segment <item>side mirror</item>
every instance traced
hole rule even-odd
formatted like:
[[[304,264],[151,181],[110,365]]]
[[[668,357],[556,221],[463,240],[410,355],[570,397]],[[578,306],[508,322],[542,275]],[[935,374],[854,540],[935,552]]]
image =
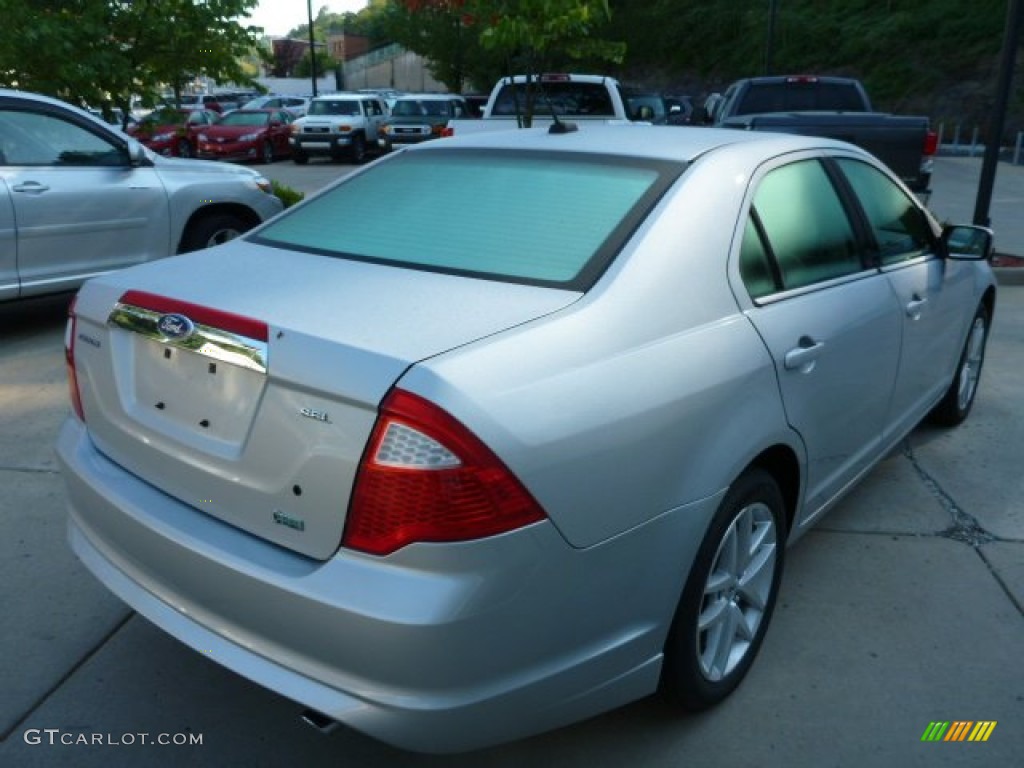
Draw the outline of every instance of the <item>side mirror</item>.
[[[945,247],[946,256],[951,259],[968,261],[977,260],[990,260],[994,253],[994,233],[990,228],[972,225],[945,226],[942,233],[942,241]]]
[[[137,167],[148,165],[149,163],[145,148],[140,142],[130,137],[127,142],[127,148],[130,166]]]

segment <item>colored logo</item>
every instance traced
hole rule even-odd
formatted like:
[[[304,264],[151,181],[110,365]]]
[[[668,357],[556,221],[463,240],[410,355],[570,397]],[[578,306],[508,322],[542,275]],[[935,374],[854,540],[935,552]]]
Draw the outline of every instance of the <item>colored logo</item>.
[[[177,340],[182,340],[187,338],[193,334],[195,330],[193,322],[183,315],[174,313],[161,316],[157,322],[157,329],[165,338]]]
[[[988,741],[998,721],[934,721],[929,724],[922,736],[920,741],[952,741],[961,742],[966,741],[979,742]]]

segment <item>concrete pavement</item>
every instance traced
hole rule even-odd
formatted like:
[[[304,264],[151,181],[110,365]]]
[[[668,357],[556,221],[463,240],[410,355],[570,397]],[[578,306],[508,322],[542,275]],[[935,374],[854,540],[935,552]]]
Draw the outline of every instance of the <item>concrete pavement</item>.
[[[468,755],[438,758],[403,753],[344,729],[325,737],[298,722],[299,706],[237,677],[155,629],[106,592],[76,561],[64,541],[63,489],[52,454],[54,436],[67,411],[61,342],[65,300],[0,306],[0,601],[4,623],[0,644],[0,766],[467,766],[837,766],[982,766],[1018,764],[1024,749],[1024,503],[1022,378],[1024,370],[1024,287],[1002,287],[978,401],[968,422],[952,431],[920,427],[811,533],[790,550],[779,605],[760,656],[742,687],[717,710],[684,718],[656,697],[553,733]],[[920,738],[931,721],[997,721],[986,743],[925,743]],[[944,157],[937,172],[932,207],[941,212],[953,204],[940,194],[949,167]]]

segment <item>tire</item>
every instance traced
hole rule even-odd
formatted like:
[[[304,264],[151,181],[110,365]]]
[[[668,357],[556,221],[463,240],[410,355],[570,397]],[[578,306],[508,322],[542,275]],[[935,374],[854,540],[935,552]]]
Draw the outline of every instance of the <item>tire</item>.
[[[304,165],[308,163],[309,158],[307,154],[297,149],[293,149],[292,155],[292,159],[294,163],[300,165]]]
[[[350,157],[353,164],[360,164],[364,162],[366,158],[366,142],[363,134],[357,134],[353,137],[350,149]]]
[[[719,703],[739,685],[754,661],[770,621],[782,577],[785,548],[785,506],[779,486],[768,472],[755,467],[742,474],[729,489],[709,527],[690,572],[666,644],[661,688],[687,711],[699,711]]]
[[[275,157],[273,146],[269,140],[264,140],[261,146],[260,161],[264,164],[273,164]]]
[[[198,219],[190,225],[183,238],[179,253],[184,253],[210,247],[224,243],[242,234],[251,228],[250,224],[238,216],[230,214],[213,214]]]
[[[928,419],[934,424],[950,427],[958,425],[967,418],[975,400],[985,353],[990,324],[989,311],[985,305],[980,305],[973,319],[951,383],[943,397],[930,413]]]
[[[179,139],[176,145],[176,152],[178,157],[183,158],[188,158],[192,157],[192,150],[190,142],[186,139]]]

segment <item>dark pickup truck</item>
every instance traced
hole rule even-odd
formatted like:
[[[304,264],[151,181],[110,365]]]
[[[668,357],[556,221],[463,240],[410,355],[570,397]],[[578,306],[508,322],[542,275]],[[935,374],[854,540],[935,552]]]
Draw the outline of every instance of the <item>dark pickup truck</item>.
[[[901,116],[873,111],[867,93],[860,82],[851,78],[804,76],[746,78],[733,83],[722,95],[714,94],[709,99],[705,122],[724,127],[748,130],[773,131],[828,137],[855,144],[867,150],[884,162],[917,194],[926,197],[929,193],[933,156],[937,148],[937,135],[931,130],[928,117]]]

